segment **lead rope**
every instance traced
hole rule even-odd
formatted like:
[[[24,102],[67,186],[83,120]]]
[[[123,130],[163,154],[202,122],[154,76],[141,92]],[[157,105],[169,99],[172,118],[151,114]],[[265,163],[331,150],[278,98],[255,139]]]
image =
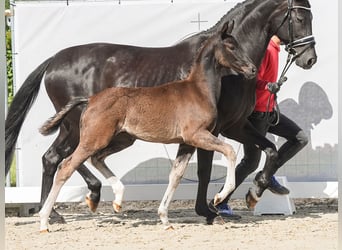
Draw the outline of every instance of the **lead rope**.
[[[276,126],[279,122],[280,116],[280,111],[279,106],[277,100],[277,94],[275,93],[271,93],[268,98],[267,106],[266,111],[266,118],[268,125],[272,126]],[[277,82],[276,82],[279,87],[279,91],[282,85],[286,80],[287,82],[287,78],[285,75],[292,64],[300,54],[297,54],[292,51],[291,52],[289,49],[287,58],[286,63],[279,78]],[[275,110],[276,114],[277,117],[275,122],[270,121],[270,114],[269,110],[270,104],[270,100],[272,95],[274,95],[275,106]],[[304,49],[302,53],[305,51]]]

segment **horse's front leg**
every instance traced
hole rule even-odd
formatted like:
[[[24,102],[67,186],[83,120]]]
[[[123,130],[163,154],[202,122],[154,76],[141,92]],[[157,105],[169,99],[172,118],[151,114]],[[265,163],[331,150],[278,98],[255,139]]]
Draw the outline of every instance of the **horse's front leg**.
[[[254,180],[255,188],[256,189],[250,188],[247,194],[246,195],[246,199],[247,207],[250,208],[254,208],[256,204],[260,199],[264,191],[268,188],[271,177],[274,175],[277,169],[278,152],[275,150],[271,148],[266,148],[264,151],[266,155],[266,158],[265,165],[262,171],[257,174]]]
[[[212,168],[212,163],[214,152],[205,150],[198,147],[197,152],[198,168],[197,172],[198,178],[198,188],[196,201],[195,208],[196,212],[198,215],[206,217],[208,224],[212,224],[213,220],[217,215],[217,213],[211,211],[208,206],[207,199],[207,193],[208,187],[210,180]]]
[[[182,177],[183,177],[184,173],[189,161],[195,150],[195,147],[190,146],[182,143],[179,147],[176,159],[173,164],[171,171],[169,175],[169,183],[162,200],[158,209],[158,213],[162,222],[166,229],[171,229],[173,228],[168,219],[168,208],[173,196],[175,191],[179,184]]]

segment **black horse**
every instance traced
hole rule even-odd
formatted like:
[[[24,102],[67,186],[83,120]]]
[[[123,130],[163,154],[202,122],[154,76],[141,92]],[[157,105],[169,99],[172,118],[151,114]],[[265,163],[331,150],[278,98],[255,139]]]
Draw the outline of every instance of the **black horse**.
[[[198,49],[206,39],[222,28],[223,24],[228,20],[234,20],[235,27],[232,33],[252,60],[255,65],[259,66],[271,36],[276,33],[284,43],[288,44],[290,51],[296,54],[296,65],[308,70],[316,61],[316,55],[313,43],[305,43],[312,38],[312,30],[310,4],[308,0],[248,0],[238,4],[231,10],[213,27],[189,38],[172,47],[160,48],[148,48],[120,45],[99,43],[72,47],[61,51],[41,64],[31,73],[15,96],[7,116],[5,125],[6,151],[6,175],[8,172],[17,138],[26,115],[38,93],[42,79],[45,73],[45,84],[46,90],[57,112],[75,96],[87,97],[115,84],[122,86],[137,86],[142,83],[152,83],[159,85],[167,82],[181,79],[188,74],[192,60]],[[253,109],[255,100],[255,80],[247,80],[230,72],[221,72],[222,86],[221,97],[218,106],[219,115],[215,134],[221,133],[226,136],[242,143],[252,142],[265,152],[267,157],[265,169],[268,176],[272,173],[277,154],[275,145],[259,134],[247,120]],[[78,109],[65,118],[60,128],[59,134],[51,146],[43,156],[43,170],[41,203],[44,203],[52,185],[54,175],[60,162],[74,150],[79,141],[79,120],[82,109]],[[209,210],[206,198],[213,153],[198,149],[198,170],[200,182],[196,205],[196,212],[210,219],[217,215]],[[104,164],[105,157],[126,148],[134,143],[135,139],[125,133],[121,133],[114,142],[91,159],[93,164]],[[78,170],[86,181],[91,192],[87,197],[96,203],[99,203],[101,184],[86,167],[81,166]],[[181,146],[178,152],[182,152]]]

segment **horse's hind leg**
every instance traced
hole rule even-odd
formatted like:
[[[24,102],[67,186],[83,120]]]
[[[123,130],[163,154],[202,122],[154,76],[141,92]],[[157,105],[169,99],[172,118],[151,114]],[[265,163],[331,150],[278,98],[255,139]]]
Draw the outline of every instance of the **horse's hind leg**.
[[[189,161],[195,150],[194,146],[190,146],[182,143],[179,147],[176,159],[173,164],[171,171],[169,175],[169,183],[162,200],[158,209],[158,213],[162,222],[166,229],[169,229],[173,227],[169,224],[168,215],[168,208],[173,196],[176,189],[179,184],[182,177],[184,173]]]
[[[92,212],[95,212],[97,208],[100,201],[101,191],[102,184],[101,184],[100,180],[96,178],[87,167],[83,164],[81,164],[77,171],[80,174],[87,184],[89,190],[90,190],[88,194],[86,196],[86,202],[88,206]],[[92,204],[91,206],[88,204]]]

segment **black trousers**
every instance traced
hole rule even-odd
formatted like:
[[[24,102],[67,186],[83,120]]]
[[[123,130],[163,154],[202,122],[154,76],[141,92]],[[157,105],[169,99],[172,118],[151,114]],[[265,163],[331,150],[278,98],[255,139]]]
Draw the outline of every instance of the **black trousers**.
[[[275,112],[269,113],[269,117],[267,119],[267,114],[262,112],[253,112],[249,119],[250,121],[260,133],[264,135],[268,132],[286,139],[286,141],[278,150],[278,161],[276,165],[274,172],[282,166],[286,162],[290,159],[304,147],[308,142],[308,138],[299,126],[293,121],[284,115],[279,113],[279,120],[278,125],[272,126],[268,123],[272,123],[278,118]],[[245,144],[243,147],[244,149],[244,156],[240,163],[237,166],[235,172],[235,177],[236,185],[235,189],[245,180],[247,176],[255,171],[258,167],[260,160],[261,154],[261,150],[254,145]],[[227,197],[229,199],[232,193]]]

